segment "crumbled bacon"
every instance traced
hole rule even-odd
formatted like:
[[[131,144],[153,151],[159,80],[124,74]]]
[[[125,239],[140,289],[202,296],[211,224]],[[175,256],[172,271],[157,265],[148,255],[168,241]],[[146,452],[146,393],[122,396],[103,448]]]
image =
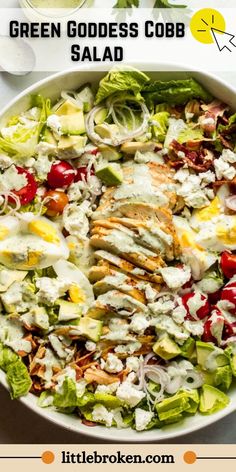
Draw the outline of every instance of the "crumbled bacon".
[[[171,150],[178,156],[178,152],[180,151],[185,154],[183,158],[181,155],[180,161],[182,165],[186,163],[188,166],[198,172],[205,172],[211,167],[214,156],[212,152],[207,149],[201,148],[200,150],[196,151],[189,150],[186,145],[181,144],[174,140],[173,140],[170,145]],[[172,165],[171,162],[170,160],[170,165]]]

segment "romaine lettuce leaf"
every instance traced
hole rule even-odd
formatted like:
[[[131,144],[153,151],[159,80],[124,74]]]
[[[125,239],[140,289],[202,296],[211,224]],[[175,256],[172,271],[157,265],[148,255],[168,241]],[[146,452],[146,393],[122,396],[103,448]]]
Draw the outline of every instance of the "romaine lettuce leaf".
[[[31,379],[26,366],[19,357],[15,362],[9,363],[11,364],[7,367],[6,376],[7,380],[9,384],[12,399],[15,399],[25,395],[28,393],[31,387],[32,383]]]
[[[1,369],[6,372],[10,364],[16,362],[19,358],[19,356],[9,348],[2,345],[4,344],[0,343],[0,369]]]
[[[195,128],[191,128],[189,127],[182,131],[181,132],[178,138],[178,142],[181,144],[188,143],[186,142],[193,141],[200,141],[204,138],[202,130]]]
[[[63,383],[61,392],[57,392],[54,394],[53,403],[54,406],[59,409],[72,408],[76,408],[77,404],[77,400],[76,385],[73,379],[66,377]]]
[[[100,81],[99,87],[96,95],[95,104],[98,104],[111,95],[118,92],[133,92],[134,96],[141,98],[140,93],[144,85],[150,80],[148,76],[142,72],[135,69],[121,70],[114,68]]]
[[[156,139],[160,142],[164,142],[166,133],[168,128],[169,118],[170,114],[166,111],[162,111],[155,114],[151,118],[153,126],[153,133]]]
[[[203,100],[205,102],[211,101],[212,97],[198,82],[191,78],[190,79],[178,80],[173,80],[164,82],[162,81],[156,81],[144,86],[142,93],[143,96],[147,102],[148,105],[152,103],[160,103],[165,102],[178,105],[179,104],[184,104],[191,99],[196,98]]]
[[[9,154],[14,157],[23,157],[27,158],[33,156],[35,153],[35,148],[39,140],[40,135],[43,128],[50,113],[51,105],[50,100],[46,99],[39,95],[32,97],[32,107],[39,107],[41,111],[39,121],[34,122],[29,120],[29,124],[27,127],[27,123],[21,123],[19,122],[15,125],[8,127],[9,132],[4,134],[4,136],[0,134],[0,150]],[[13,118],[16,120],[16,117]]]

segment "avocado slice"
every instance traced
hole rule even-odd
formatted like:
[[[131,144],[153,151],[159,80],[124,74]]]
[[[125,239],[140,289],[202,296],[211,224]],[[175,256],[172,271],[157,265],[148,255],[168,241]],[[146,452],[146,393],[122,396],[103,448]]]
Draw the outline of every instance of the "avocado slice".
[[[212,359],[212,364],[216,363],[216,367],[221,367],[226,365],[229,364],[229,360],[222,349],[218,348],[216,348],[213,344],[200,341],[196,341],[197,359],[197,363],[203,368],[201,369],[212,371],[210,370],[215,370],[215,366],[211,366],[211,361],[209,357],[210,354],[215,353],[214,355],[214,359]]]
[[[79,135],[85,133],[85,122],[84,115],[82,111],[77,111],[79,112],[67,115],[64,115],[60,116],[61,132],[62,134],[67,135]]]
[[[104,164],[97,168],[96,172],[96,176],[101,179],[102,182],[109,186],[118,185],[122,183],[123,179],[123,175],[121,167],[117,164]]]
[[[80,318],[82,314],[82,309],[80,304],[74,303],[64,300],[58,300],[57,303],[58,304],[60,308],[59,309],[58,322],[62,322],[66,321],[73,320]]]
[[[91,341],[98,342],[100,338],[102,332],[102,328],[103,324],[102,321],[90,318],[91,317],[84,317],[80,319],[80,321],[78,327],[81,332],[81,336],[83,336],[91,340]]]
[[[58,147],[59,155],[61,154],[64,159],[68,156],[68,158],[75,158],[80,157],[82,153],[84,153],[85,148],[87,141],[87,137],[85,136],[61,136],[58,143]]]
[[[196,343],[194,339],[190,337],[184,342],[184,343],[181,347],[181,355],[186,358],[189,359],[191,358],[193,354],[195,349],[195,345]]]
[[[210,385],[205,384],[202,388],[202,391],[200,395],[200,402],[199,411],[204,414],[211,414],[216,412],[224,408],[228,405],[230,401],[227,395],[218,389]]]
[[[48,143],[49,144],[53,144],[51,145],[57,146],[57,142],[53,134],[49,129],[50,128],[45,128],[45,130],[43,134],[43,141]]]
[[[114,147],[110,146],[103,144],[105,145],[100,144],[102,145],[99,145],[99,150],[101,153],[104,159],[108,160],[109,161],[116,161],[122,158],[122,153],[117,151]]]
[[[103,124],[106,119],[108,115],[108,109],[104,107],[105,108],[102,108],[95,114],[94,119],[96,125]]]
[[[154,353],[161,357],[161,358],[165,360],[169,360],[181,354],[181,350],[177,344],[170,338],[168,334],[165,334],[159,338],[157,342],[153,345],[153,349]]]
[[[119,398],[115,396],[110,394],[102,393],[99,392],[94,394],[94,399],[96,403],[98,403],[102,404],[108,408],[114,409],[123,405],[123,403]]]
[[[55,112],[56,115],[58,116],[69,115],[77,113],[79,111],[81,111],[81,107],[79,105],[77,106],[69,100],[67,100],[59,106]]]
[[[106,138],[110,139],[118,134],[119,134],[119,129],[117,125],[113,124],[112,124],[102,123],[104,124],[99,124],[94,127],[94,130],[100,137],[105,139]]]
[[[186,392],[180,392],[168,398],[167,398],[156,404],[156,408],[160,421],[165,421],[180,414],[190,408],[190,403],[187,395]]]

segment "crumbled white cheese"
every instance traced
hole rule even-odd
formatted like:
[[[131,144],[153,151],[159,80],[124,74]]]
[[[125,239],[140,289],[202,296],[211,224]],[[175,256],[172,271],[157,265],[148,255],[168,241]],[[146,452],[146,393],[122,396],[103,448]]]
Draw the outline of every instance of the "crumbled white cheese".
[[[138,314],[134,314],[131,320],[130,326],[129,326],[132,331],[138,334],[143,334],[146,329],[149,325],[149,323],[147,319],[144,315],[140,314],[136,313]]]
[[[231,164],[232,164],[236,163],[236,153],[232,151],[229,149],[224,149],[220,157],[222,157],[223,160]]]
[[[0,153],[0,168],[1,170],[5,170],[6,169],[12,165],[12,159],[8,156],[5,154]]]
[[[149,304],[149,308],[150,308],[154,315],[164,314],[168,314],[174,309],[175,305],[175,303],[171,300],[158,300],[157,302]]]
[[[143,391],[139,390],[133,385],[129,382],[125,381],[121,383],[117,390],[116,395],[120,400],[125,402],[126,404],[132,408],[136,406],[145,396],[145,394]]]
[[[140,362],[138,357],[133,356],[126,358],[126,366],[130,371],[137,372],[139,370],[139,366]]]
[[[92,414],[93,421],[105,423],[105,424],[107,427],[111,427],[112,425],[113,417],[113,413],[108,411],[106,407],[100,404],[96,404],[93,409]]]
[[[203,118],[201,121],[201,124],[204,125],[214,125],[215,123],[215,121],[213,117],[205,117],[207,118]]]
[[[178,324],[170,317],[172,316],[163,315],[159,315],[159,317],[153,320],[153,324],[160,333],[166,332],[172,336],[176,337],[175,338],[180,344],[184,342],[189,336],[188,332],[185,330],[184,326]]]
[[[84,201],[81,205],[71,204],[66,207],[63,213],[63,223],[65,228],[70,234],[78,237],[81,239],[85,239],[89,231],[89,221],[87,215],[87,213],[90,207],[90,202]]]
[[[40,154],[37,159],[34,163],[33,166],[40,180],[46,180],[47,176],[50,171],[52,164],[52,163],[48,157],[47,155]]]
[[[176,173],[175,172],[174,179],[181,183],[185,182],[188,178],[190,174],[189,175],[189,170],[184,168],[180,168]]]
[[[4,173],[0,176],[0,190],[4,192],[5,191],[15,190],[16,191],[20,190],[28,184],[28,181],[25,175],[26,174],[19,174],[15,166],[13,165],[12,165],[6,169]]]
[[[142,345],[140,342],[136,341],[137,342],[131,342],[124,345],[120,345],[116,347],[115,347],[114,351],[118,353],[126,353],[131,355],[132,354],[140,349]]]
[[[219,157],[219,158],[214,160],[213,162],[216,174],[218,180],[224,179],[228,180],[232,180],[235,177],[236,173],[236,169],[232,166],[228,165],[230,164],[224,160],[223,157]]]
[[[85,344],[85,349],[86,347],[87,351],[92,351],[96,350],[96,343],[95,343],[91,341],[87,341]]]
[[[135,420],[136,430],[138,431],[142,431],[146,429],[152,419],[154,415],[154,413],[149,411],[144,410],[140,408],[136,408],[135,411]]]
[[[120,382],[114,382],[114,383],[107,385],[98,385],[96,389],[95,393],[114,394],[117,390],[120,384]]]
[[[189,266],[184,265],[184,266],[180,268],[178,267],[166,267],[159,269],[159,271],[168,287],[171,289],[175,290],[181,287],[187,282],[191,279],[191,271]]]
[[[48,277],[43,277],[39,279],[38,279],[36,283],[36,286],[39,290],[37,294],[40,302],[42,303],[49,304],[49,305],[54,303],[58,298],[64,295],[65,295],[66,291],[71,287],[71,282],[70,282],[65,279],[61,279],[57,278],[53,279]]]
[[[82,196],[82,191],[81,193],[80,187],[77,182],[71,184],[68,190],[67,196],[68,196],[70,202],[77,201],[81,200]]]
[[[187,311],[183,305],[178,305],[172,312],[172,317],[174,321],[178,324],[182,324],[184,321],[185,317],[187,313]]]
[[[204,330],[204,324],[201,320],[197,321],[185,320],[184,325],[185,328],[188,332],[194,336],[202,337]]]
[[[123,369],[123,364],[121,360],[115,355],[111,353],[108,353],[108,354],[104,367],[105,370],[110,373],[118,373],[122,371]]]
[[[61,124],[60,120],[58,116],[54,114],[55,115],[51,114],[47,119],[47,126],[54,132],[59,135],[61,135]]]

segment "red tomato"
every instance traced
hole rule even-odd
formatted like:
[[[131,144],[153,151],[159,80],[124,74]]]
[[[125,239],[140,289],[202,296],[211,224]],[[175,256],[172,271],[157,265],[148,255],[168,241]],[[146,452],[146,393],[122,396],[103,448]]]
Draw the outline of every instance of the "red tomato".
[[[225,300],[233,304],[234,306],[235,307],[231,309],[228,311],[235,313],[236,303],[236,281],[234,282],[228,283],[223,289],[221,293],[221,300]]]
[[[231,278],[235,275],[236,275],[236,255],[230,253],[226,251],[224,251],[221,255],[220,264],[222,271],[225,276],[230,279]]]
[[[207,342],[211,342],[216,343],[217,341],[215,337],[214,338],[211,332],[212,321],[211,320],[207,320],[204,325],[204,332],[201,338],[202,341]]]
[[[97,148],[93,150],[89,153],[96,156],[98,154],[99,150],[98,148]]]
[[[223,333],[223,339],[225,340],[230,337],[234,335],[234,329],[233,329],[235,325],[235,323],[231,323],[231,325],[229,322],[225,321]]]
[[[213,293],[209,293],[208,295],[208,299],[210,303],[210,304],[214,305],[220,300],[221,296],[221,290],[219,290]]]
[[[201,295],[202,306],[196,311],[196,315],[199,319],[203,319],[210,314],[210,305],[206,296],[202,294]],[[187,312],[186,319],[195,320],[195,318],[191,313],[188,304],[189,300],[194,297],[196,293],[192,292],[193,293],[188,293],[182,296],[182,302]]]
[[[46,214],[53,217],[62,214],[65,207],[69,202],[68,196],[64,192],[60,191],[51,190],[47,192],[46,191],[45,197],[49,197],[51,198],[47,200],[49,201],[45,203],[46,208],[47,206],[47,210]]]
[[[78,181],[86,180],[87,182],[88,172],[87,168],[86,166],[82,166],[77,169],[77,173],[75,178],[75,182],[80,182]],[[90,175],[94,175],[94,171],[91,167],[90,174]]]
[[[16,167],[18,174],[22,174],[26,177],[28,184],[23,187],[19,190],[12,190],[12,193],[19,197],[21,205],[25,205],[31,202],[34,198],[36,194],[37,190],[37,184],[33,175],[27,170],[21,167],[17,166]],[[10,197],[9,196],[9,201],[13,203],[14,203],[14,199]]]
[[[75,179],[76,171],[72,166],[72,165],[65,161],[60,161],[60,162],[53,164],[50,171],[47,176],[47,181],[49,186],[53,189],[67,187],[71,185],[74,181]]]

